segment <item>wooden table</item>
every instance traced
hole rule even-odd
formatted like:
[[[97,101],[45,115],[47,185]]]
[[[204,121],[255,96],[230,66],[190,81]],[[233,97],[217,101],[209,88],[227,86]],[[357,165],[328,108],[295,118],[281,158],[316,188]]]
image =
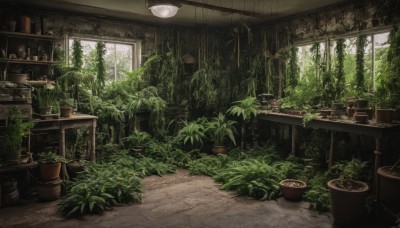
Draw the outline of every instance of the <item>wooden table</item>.
[[[57,119],[33,119],[34,126],[31,130],[32,132],[39,131],[44,131],[55,130],[59,131],[60,136],[59,137],[59,155],[65,157],[65,130],[68,129],[84,127],[90,127],[91,150],[90,151],[90,161],[94,162],[96,160],[95,145],[95,132],[97,120],[97,116],[82,114],[77,113],[67,118],[62,117]],[[66,171],[66,166],[67,165],[63,164],[62,169],[64,178],[68,178],[68,175]],[[30,145],[27,146],[30,148]]]
[[[331,138],[331,148],[329,158],[329,165],[332,165],[333,161],[333,150],[334,132],[337,131],[373,136],[375,139],[375,162],[374,166],[375,174],[374,180],[376,181],[376,173],[377,169],[381,166],[381,161],[382,151],[381,147],[382,139],[390,135],[399,134],[400,132],[400,124],[378,124],[370,120],[370,124],[358,124],[351,120],[332,120],[319,118],[312,120],[305,125],[306,128],[317,128],[324,129],[332,131]],[[263,120],[296,126],[303,126],[303,116],[298,116],[285,114],[266,111],[259,111],[258,119]]]

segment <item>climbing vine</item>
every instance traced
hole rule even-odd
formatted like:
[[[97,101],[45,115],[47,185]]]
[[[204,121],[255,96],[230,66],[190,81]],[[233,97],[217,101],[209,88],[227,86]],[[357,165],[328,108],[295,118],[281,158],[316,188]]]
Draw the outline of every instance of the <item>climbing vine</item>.
[[[336,41],[336,68],[335,66],[336,72],[336,87],[335,85],[336,91],[336,95],[335,100],[339,100],[344,96],[345,86],[344,67],[344,63],[345,51],[344,53],[345,47],[345,41],[342,37]]]
[[[362,96],[367,90],[365,80],[365,71],[364,66],[365,68],[364,53],[365,47],[367,43],[367,39],[366,35],[361,35],[357,37],[356,50],[356,70],[355,85],[357,93],[357,96]]]

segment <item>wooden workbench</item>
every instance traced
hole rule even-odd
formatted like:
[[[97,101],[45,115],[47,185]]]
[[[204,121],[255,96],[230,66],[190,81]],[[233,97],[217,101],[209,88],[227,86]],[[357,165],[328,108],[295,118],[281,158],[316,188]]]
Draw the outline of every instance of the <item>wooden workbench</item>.
[[[68,129],[85,127],[89,127],[90,131],[91,146],[90,155],[90,161],[94,162],[96,160],[95,145],[95,132],[97,120],[97,116],[82,114],[77,113],[67,118],[62,117],[57,119],[33,119],[34,126],[31,130],[32,132],[39,131],[44,131],[55,130],[59,132],[59,155],[65,157],[66,146],[65,145],[65,130]],[[68,175],[66,171],[66,166],[64,163],[62,169],[64,177],[68,178]],[[30,148],[30,145],[27,147]]]

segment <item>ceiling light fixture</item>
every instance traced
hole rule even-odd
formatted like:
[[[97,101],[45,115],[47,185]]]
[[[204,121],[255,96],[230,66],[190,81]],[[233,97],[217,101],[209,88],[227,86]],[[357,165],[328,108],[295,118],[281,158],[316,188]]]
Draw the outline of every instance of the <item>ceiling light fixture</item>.
[[[162,18],[169,18],[174,16],[178,13],[177,12],[181,6],[177,1],[173,0],[148,0],[147,2],[147,6],[154,16],[156,16]]]

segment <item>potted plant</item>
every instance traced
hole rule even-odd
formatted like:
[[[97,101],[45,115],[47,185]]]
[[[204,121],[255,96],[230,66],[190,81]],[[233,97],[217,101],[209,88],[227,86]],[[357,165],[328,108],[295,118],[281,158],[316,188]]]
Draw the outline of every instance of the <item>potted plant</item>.
[[[127,146],[130,147],[131,151],[135,153],[139,153],[144,151],[145,147],[151,140],[151,135],[146,132],[140,131],[135,129],[133,133],[127,137],[123,139],[126,143]]]
[[[42,115],[50,115],[52,110],[53,105],[55,105],[57,100],[57,92],[55,89],[45,88],[40,88],[36,90],[36,96],[39,112]]]
[[[6,163],[11,164],[18,164],[21,157],[21,153],[23,137],[29,134],[30,130],[33,125],[32,121],[28,120],[23,121],[21,110],[14,106],[9,109],[6,128],[0,132],[0,153],[4,156]]]
[[[215,117],[209,122],[207,127],[207,131],[214,143],[213,148],[212,150],[214,154],[218,154],[225,153],[226,151],[225,141],[228,139],[235,145],[236,145],[235,136],[236,130],[234,126],[237,122],[230,120],[226,119],[225,117],[226,116],[221,113],[219,113],[217,117]]]
[[[206,118],[204,117],[191,122],[185,121],[183,123],[184,126],[179,130],[176,136],[176,140],[180,142],[184,145],[188,144],[189,142],[192,147],[201,147],[203,144],[203,140],[207,139],[206,138],[206,134],[208,122]]]
[[[378,177],[378,181],[377,186],[378,196],[377,200],[383,204],[387,207],[395,211],[400,211],[400,193],[399,195],[400,189],[400,159],[392,166],[386,166],[380,167],[377,171]]]
[[[375,114],[375,119],[377,123],[392,123],[393,119],[393,111],[394,111],[390,106],[390,101],[386,95],[382,88],[378,88],[375,94],[375,101],[376,105]]]
[[[245,128],[246,122],[249,122],[253,117],[257,116],[259,107],[260,109],[260,104],[258,100],[254,97],[248,97],[244,99],[233,103],[234,105],[229,108],[228,111],[229,114],[239,117],[242,121],[241,126],[241,148],[244,149],[245,135]]]
[[[305,192],[307,188],[307,186],[305,182],[300,180],[292,179],[283,179],[279,184],[279,186],[283,196],[286,200],[295,201],[301,200],[303,195]]]
[[[67,117],[67,118],[71,116],[75,102],[73,98],[68,98],[60,101],[60,113],[61,117]]]
[[[366,166],[368,164],[357,159],[351,159],[353,160],[337,164],[332,168],[332,173],[337,174],[339,178],[330,180],[327,184],[329,188],[331,203],[331,210],[335,223],[340,224],[353,224],[359,222],[365,214],[366,208],[366,200],[369,188],[367,184],[357,180],[361,178],[362,171]]]
[[[43,152],[38,154],[38,158],[40,173],[43,180],[50,181],[58,179],[60,174],[61,167],[61,163],[66,163],[66,159],[65,158],[61,156],[56,154],[55,152],[50,151],[48,152]]]

